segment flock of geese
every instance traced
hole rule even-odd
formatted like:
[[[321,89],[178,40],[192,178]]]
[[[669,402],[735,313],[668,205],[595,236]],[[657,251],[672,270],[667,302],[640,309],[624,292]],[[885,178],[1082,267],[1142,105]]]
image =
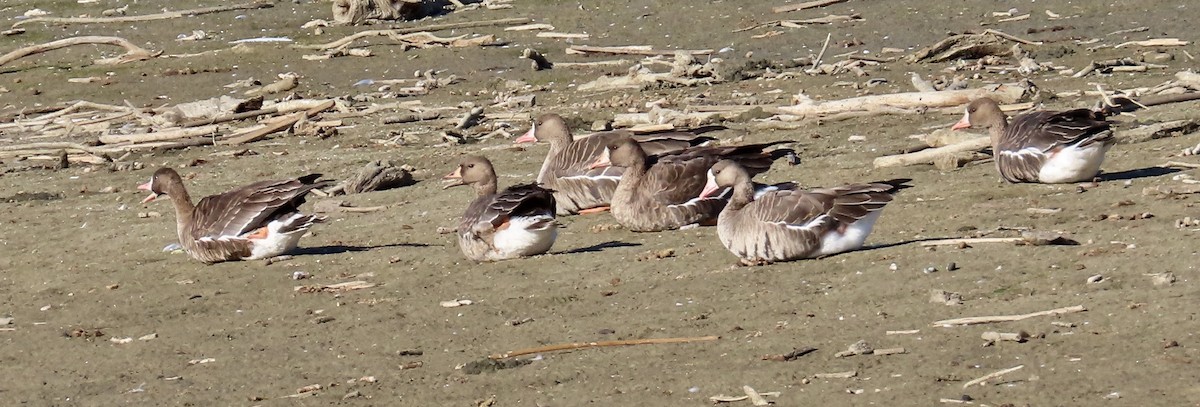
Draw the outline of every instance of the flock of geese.
[[[669,230],[716,224],[718,240],[746,265],[821,257],[861,248],[885,205],[910,179],[802,190],[793,183],[766,185],[753,182],[753,176],[768,170],[774,161],[793,153],[779,142],[728,146],[711,146],[715,139],[697,131],[644,135],[618,130],[574,138],[562,117],[551,113],[538,117],[529,131],[514,141],[520,143],[543,141],[551,146],[535,182],[499,189],[495,168],[485,156],[464,156],[454,171],[445,176],[446,188],[469,184],[476,193],[456,230],[461,253],[473,261],[495,261],[542,254],[551,248],[557,235],[556,217],[610,211],[613,218],[627,229],[640,232]],[[161,168],[140,189],[151,191],[144,203],[166,194],[174,203],[180,244],[191,257],[204,263],[271,258],[292,250],[309,228],[324,218],[298,212],[308,191],[328,185],[317,173],[289,180],[258,182],[192,202],[179,175],[171,168]],[[994,100],[983,98],[971,102],[953,129],[982,128],[989,132],[998,171],[1008,182],[1067,183],[1091,180],[1098,174],[1105,154],[1116,141],[1104,113],[1092,110],[1037,111],[1008,118]]]

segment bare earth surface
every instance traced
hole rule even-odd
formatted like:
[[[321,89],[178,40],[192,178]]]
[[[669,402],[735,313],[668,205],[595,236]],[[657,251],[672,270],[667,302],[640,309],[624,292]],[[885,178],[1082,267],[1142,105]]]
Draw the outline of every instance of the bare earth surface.
[[[325,139],[279,136],[242,147],[206,147],[133,155],[146,169],[126,172],[79,164],[63,170],[29,169],[46,163],[4,158],[0,189],[0,318],[13,318],[0,328],[0,398],[4,405],[359,405],[474,406],[493,397],[496,406],[710,405],[710,395],[742,395],[742,385],[779,393],[776,405],[943,405],[939,399],[971,399],[977,405],[1179,406],[1200,404],[1196,226],[1176,228],[1176,219],[1198,216],[1195,196],[1164,199],[1143,195],[1144,187],[1185,185],[1172,177],[1194,173],[1156,167],[1197,142],[1195,135],[1116,145],[1105,164],[1106,180],[1082,193],[1073,185],[1012,185],[1001,182],[990,161],[943,173],[931,166],[872,169],[871,160],[915,144],[907,136],[951,125],[958,116],[933,113],[808,124],[799,130],[738,132],[750,123],[726,123],[747,141],[794,140],[802,162],[797,167],[779,163],[759,180],[818,186],[906,177],[915,180],[886,210],[864,250],[816,260],[740,269],[709,228],[656,234],[600,229],[615,222],[606,214],[562,218],[563,229],[551,255],[489,264],[465,262],[452,236],[435,231],[455,225],[472,192],[464,188],[443,191],[437,180],[462,154],[484,152],[497,164],[502,186],[533,179],[547,147],[505,148],[509,139],[438,148],[443,122],[381,126],[381,114],[348,120],[338,135]],[[1094,96],[1053,98],[1056,92],[1153,86],[1194,65],[1200,6],[1186,2],[853,0],[813,10],[774,15],[775,1],[670,1],[543,2],[517,0],[512,9],[463,11],[396,25],[401,27],[523,16],[555,25],[558,32],[591,33],[588,45],[650,45],[658,49],[723,49],[724,66],[813,56],[832,32],[827,56],[895,47],[911,52],[957,32],[994,28],[1047,44],[1027,48],[1038,60],[1078,69],[1095,60],[1141,56],[1147,48],[1110,46],[1146,38],[1177,37],[1193,45],[1160,49],[1173,55],[1166,69],[1075,78],[1053,72],[1032,75],[1047,109],[1089,106]],[[283,71],[300,74],[300,97],[340,97],[374,89],[351,86],[359,80],[411,78],[414,71],[435,69],[467,79],[418,98],[427,106],[490,105],[507,80],[525,81],[538,100],[533,113],[554,111],[586,125],[664,97],[674,101],[699,95],[731,104],[735,92],[785,106],[798,91],[818,100],[912,91],[907,72],[938,79],[952,63],[893,62],[867,68],[867,75],[801,75],[793,79],[732,81],[712,86],[584,94],[574,88],[603,74],[603,70],[532,70],[519,52],[533,46],[555,61],[616,59],[563,54],[568,42],[493,26],[437,34],[495,34],[508,46],[403,50],[380,37],[370,41],[374,57],[307,61],[286,44],[263,44],[203,57],[163,59],[101,67],[89,61],[119,52],[114,47],[80,46],[31,56],[0,67],[0,109],[26,108],[75,100],[148,106],[183,103],[234,92],[221,86],[251,77],[268,82]],[[142,206],[136,186],[162,165],[179,169],[196,198],[253,181],[319,172],[337,180],[378,158],[415,166],[415,186],[340,198],[358,206],[388,205],[374,213],[337,213],[315,228],[293,260],[272,264],[237,262],[207,266],[161,248],[175,241],[174,214],[166,201]],[[284,35],[302,44],[321,43],[385,25],[327,28],[320,35],[300,24],[330,15],[329,4],[304,0],[271,8],[124,25],[118,24],[27,24],[25,34],[0,38],[0,51],[77,35],[114,35],[171,55],[229,48],[229,40]],[[720,336],[708,342],[601,348],[533,355],[529,363],[507,369],[475,369],[490,354],[562,342]],[[1004,244],[923,248],[922,239],[969,236],[1002,226],[1068,232],[1078,246],[1019,246]],[[4,22],[37,7],[59,16],[93,15],[126,3],[11,0],[0,4]],[[956,317],[1019,314],[1080,305],[1086,312],[964,327],[933,327],[932,322]],[[865,21],[840,25],[731,31],[760,22],[860,13]],[[1194,101],[1119,117],[1118,136],[1134,123],[1198,117]],[[354,280],[378,284],[372,288],[337,294],[297,292],[294,287]],[[877,348],[904,348],[904,354],[834,357],[860,339]],[[1015,72],[964,71],[972,86],[1018,80]],[[1029,341],[982,346],[984,331],[1029,332]],[[961,293],[961,306],[929,302],[931,288]],[[1024,367],[980,386],[962,387],[973,378],[1016,366]],[[129,3],[128,15],[161,12],[162,2]],[[11,130],[0,131],[0,148],[37,135]],[[1027,20],[998,23],[991,13],[1015,7]],[[417,137],[403,146],[379,144],[391,131]],[[762,359],[808,347],[818,350],[787,362]],[[189,43],[174,40],[199,28],[213,38]],[[175,10],[223,3],[188,0],[169,3]],[[67,77],[110,76],[107,83],[67,83]],[[1174,284],[1155,285],[1150,273],[1174,274]],[[214,153],[244,148],[259,154],[236,157]],[[850,371],[852,378],[813,378],[817,374]],[[443,308],[440,301],[473,300],[470,306]],[[283,399],[314,383],[321,390]],[[1052,26],[1062,30],[1029,34],[1028,29]],[[873,77],[888,81],[875,87],[860,86]],[[618,100],[600,109],[582,102]],[[1149,31],[1107,35],[1143,25]],[[197,74],[164,75],[188,67]],[[293,281],[296,270],[313,278]],[[752,39],[772,29],[781,35]]]

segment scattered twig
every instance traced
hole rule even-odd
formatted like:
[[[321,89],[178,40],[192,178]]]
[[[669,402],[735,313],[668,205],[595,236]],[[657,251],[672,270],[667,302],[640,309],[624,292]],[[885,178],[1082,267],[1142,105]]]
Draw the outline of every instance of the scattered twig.
[[[566,48],[566,52],[569,54],[605,53],[610,54],[625,54],[655,56],[665,56],[674,55],[681,52],[692,55],[705,55],[714,53],[715,51],[711,49],[693,50],[655,50],[648,46],[627,46],[611,47],[597,46],[577,45]]]
[[[1016,315],[989,316],[960,318],[937,321],[931,325],[935,326],[947,327],[959,325],[969,325],[999,322],[1006,322],[1017,321],[1040,316],[1049,316],[1081,312],[1087,311],[1083,305],[1066,307],[1049,310]]]
[[[37,17],[19,21],[13,24],[13,28],[26,24],[42,22],[57,24],[94,24],[139,22],[187,17],[229,11],[268,8],[274,7],[274,3],[268,2],[257,2],[232,5],[210,7],[176,11],[170,11],[154,14],[130,16],[100,17]]]
[[[1006,374],[1022,369],[1025,365],[1018,365],[1018,366],[994,372],[970,381],[969,381],[961,387],[965,389],[973,385],[980,384],[985,384],[989,380],[1000,377]]]
[[[868,111],[886,108],[922,108],[960,106],[982,97],[990,97],[1000,103],[1012,103],[1023,97],[1030,89],[1026,84],[1015,83],[970,89],[929,92],[914,92],[874,95],[822,102],[807,100],[792,106],[782,106],[777,109],[784,114],[803,117],[824,115],[852,111]]]
[[[1187,41],[1180,40],[1177,38],[1156,38],[1158,39],[1153,39],[1137,41],[1130,41],[1116,45],[1114,48],[1119,48],[1130,45],[1145,47],[1174,46],[1184,46],[1190,43]]]
[[[763,396],[751,387],[745,384],[742,389],[748,398],[751,402],[753,406],[769,406],[771,403],[766,400]]]
[[[103,135],[98,138],[100,142],[106,144],[131,143],[140,143],[158,141],[165,141],[181,139],[205,135],[211,135],[217,133],[218,125],[209,125],[207,126],[184,128],[177,128],[148,133],[132,134],[117,134]]]
[[[709,397],[709,400],[715,403],[729,403],[747,400],[750,397],[746,396],[733,396],[718,395]],[[778,392],[760,392],[758,395],[768,397],[777,397],[782,393]]]
[[[831,39],[831,33],[827,33],[827,36],[818,54],[814,60],[813,63],[812,69],[816,69],[819,65],[826,51]]]
[[[857,375],[857,371],[852,370],[852,371],[841,372],[831,373],[818,373],[813,375],[814,378],[819,379],[845,379],[854,377]]]
[[[780,13],[796,11],[821,7],[844,2],[849,0],[816,0],[807,2],[785,5],[775,7],[771,10],[775,13]]]
[[[502,359],[531,354],[567,350],[585,349],[599,347],[626,346],[652,344],[663,344],[684,343],[719,340],[719,336],[706,336],[702,337],[660,338],[625,340],[618,340],[591,342],[580,342],[545,346],[511,351],[503,353],[490,355],[489,359]]]
[[[126,52],[118,57],[97,59],[95,63],[102,65],[112,65],[150,59],[160,55],[161,51],[153,52],[140,47],[123,38],[104,36],[82,36],[63,39],[35,45],[19,48],[0,57],[0,67],[13,61],[27,56],[76,45],[90,44],[119,46],[125,48]]]
[[[323,50],[342,47],[351,43],[358,39],[373,36],[396,36],[405,34],[477,27],[524,24],[533,20],[527,18],[508,18],[493,20],[473,21],[458,23],[437,24],[390,30],[372,30],[364,31],[324,44],[302,45],[292,45],[296,48]]]
[[[762,357],[762,360],[781,361],[791,361],[816,351],[816,348],[808,347],[796,349],[792,351],[784,354],[774,355],[767,355]]]

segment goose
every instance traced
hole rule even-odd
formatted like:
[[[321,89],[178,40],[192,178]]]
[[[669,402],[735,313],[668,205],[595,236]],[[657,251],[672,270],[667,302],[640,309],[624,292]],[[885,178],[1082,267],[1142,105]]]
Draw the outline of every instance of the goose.
[[[552,191],[534,184],[515,185],[497,192],[497,178],[493,165],[487,158],[480,156],[467,156],[462,158],[455,170],[442,178],[450,182],[443,189],[464,185],[471,185],[477,196],[469,205],[462,216],[457,231],[459,247],[467,259],[479,262],[503,260],[542,254],[549,250],[557,237],[557,224],[555,220],[555,199]]]
[[[612,216],[621,224],[631,231],[648,232],[677,229],[713,221],[728,200],[728,194],[704,197],[699,196],[705,184],[705,175],[711,166],[722,159],[733,159],[755,173],[767,171],[774,160],[792,153],[791,149],[781,148],[766,152],[767,147],[789,142],[785,141],[737,146],[707,147],[695,147],[672,153],[650,156],[632,139],[625,137],[610,143],[594,163],[593,167],[613,166],[626,168],[612,197]]]
[[[257,182],[237,188],[221,194],[203,197],[194,206],[179,174],[171,168],[161,168],[154,173],[149,182],[139,185],[138,189],[151,192],[141,203],[148,203],[164,195],[170,198],[175,208],[179,241],[185,252],[195,259],[207,264],[235,260],[252,260],[276,257],[296,248],[299,240],[313,224],[323,221],[323,217],[299,213],[298,208],[304,203],[306,194],[313,189],[328,185],[329,181],[317,181],[322,174],[310,174],[295,179]]]
[[[528,131],[513,143],[533,143],[539,141],[547,141],[550,147],[536,180],[543,186],[555,190],[557,215],[585,214],[602,212],[608,209],[612,196],[622,172],[620,167],[589,168],[607,144],[620,137],[630,137],[639,142],[647,153],[651,155],[680,150],[713,142],[716,138],[700,135],[695,132],[712,131],[713,127],[687,131],[679,131],[642,135],[636,135],[626,130],[607,131],[576,138],[571,133],[566,121],[559,114],[547,113],[537,117]]]
[[[951,127],[955,130],[979,127],[987,130],[991,138],[996,165],[1002,177],[1010,183],[1072,183],[1092,180],[1099,172],[1107,152],[1116,142],[1111,126],[1102,112],[1086,109],[1076,109],[1064,111],[1038,111],[1017,115],[1009,119],[994,100],[985,97],[975,100],[968,105],[961,120]]]
[[[733,188],[729,202],[718,215],[717,228],[719,241],[746,265],[758,265],[784,261],[822,257],[861,248],[885,205],[891,201],[897,191],[907,187],[908,178],[877,183],[845,185],[831,188],[819,188],[808,190],[779,190],[755,193],[751,180],[752,174],[736,161],[723,160],[712,166],[707,175],[707,181],[701,196],[710,196],[725,188]]]

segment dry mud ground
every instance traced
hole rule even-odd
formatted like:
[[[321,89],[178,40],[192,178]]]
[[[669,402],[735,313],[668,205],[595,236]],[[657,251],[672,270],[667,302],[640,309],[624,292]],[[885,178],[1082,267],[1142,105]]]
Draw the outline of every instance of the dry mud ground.
[[[799,130],[752,132],[746,141],[796,139],[802,165],[779,165],[761,179],[819,185],[909,177],[915,184],[887,208],[866,250],[810,261],[731,269],[734,258],[719,245],[712,228],[667,233],[593,232],[592,226],[613,223],[608,214],[567,218],[553,255],[489,264],[464,262],[452,237],[434,231],[454,224],[471,193],[465,189],[442,191],[436,181],[460,155],[509,142],[500,140],[436,149],[438,125],[381,126],[378,115],[354,120],[335,137],[323,140],[281,137],[248,146],[259,155],[213,156],[231,146],[134,155],[147,169],[125,173],[77,166],[62,171],[19,169],[41,164],[4,159],[8,172],[0,176],[0,316],[13,318],[0,332],[0,399],[6,405],[473,405],[492,397],[498,406],[648,405],[708,405],[713,394],[739,395],[743,385],[778,393],[777,405],[940,405],[939,399],[968,397],[982,405],[1195,405],[1200,402],[1195,229],[1174,227],[1176,219],[1197,215],[1194,197],[1159,199],[1141,194],[1144,187],[1182,185],[1156,166],[1198,140],[1192,135],[1116,146],[1106,162],[1107,180],[1082,194],[1074,186],[1012,185],[1001,183],[989,162],[942,173],[930,166],[874,170],[870,160],[912,144],[906,137],[958,119],[931,113],[817,124]],[[910,92],[906,71],[938,76],[948,64],[894,63],[868,69],[869,76],[804,76],[791,80],[734,82],[705,87],[580,96],[571,89],[601,72],[569,70],[533,71],[515,54],[532,45],[556,60],[590,60],[562,54],[566,42],[488,27],[453,32],[497,34],[509,47],[402,50],[376,39],[374,57],[305,61],[301,51],[273,43],[207,58],[159,59],[110,67],[89,65],[107,47],[73,47],[0,66],[0,104],[13,109],[80,99],[139,106],[180,103],[218,96],[235,80],[295,71],[304,77],[296,93],[312,97],[353,95],[358,79],[407,78],[416,70],[439,69],[468,79],[420,98],[428,105],[489,104],[501,80],[521,80],[539,87],[537,112],[555,111],[587,123],[659,98],[702,94],[721,100],[737,90],[784,104],[799,90],[819,100],[856,96],[856,90],[834,82],[886,78],[872,93]],[[834,35],[829,54],[894,47],[911,51],[996,18],[990,12],[1016,8],[1032,18],[991,27],[1050,43],[1033,51],[1038,58],[1078,69],[1090,61],[1140,55],[1139,47],[1090,51],[1071,39],[1100,38],[1103,45],[1162,36],[1194,41],[1198,7],[1188,2],[970,1],[852,1],[783,16],[792,19],[861,12],[864,23],[791,29],[764,40],[750,37],[771,29],[732,33],[735,28],[780,18],[762,1],[675,1],[549,2],[517,0],[513,9],[453,13],[400,26],[524,16],[554,24],[559,31],[592,33],[583,44],[730,49],[726,64],[745,64],[748,50],[758,59],[782,60],[814,54],[828,32]],[[218,192],[252,180],[317,172],[343,178],[368,161],[386,158],[416,166],[418,185],[345,198],[357,206],[390,205],[384,212],[335,215],[302,243],[301,255],[283,263],[239,262],[208,266],[159,249],[176,239],[169,204],[139,205],[135,187],[160,165],[181,168],[195,197]],[[298,27],[312,18],[329,18],[328,3],[278,2],[274,8],[131,25],[28,25],[24,35],[0,38],[0,51],[75,35],[117,35],[170,54],[228,47],[226,41],[257,36],[290,36],[302,43],[326,42],[368,27],[336,27],[318,35]],[[500,351],[566,342],[720,335],[719,341],[544,353],[525,366],[473,374],[457,367]],[[1103,85],[1109,90],[1158,84],[1192,65],[1200,47],[1173,47],[1168,69],[1073,79],[1051,72],[1030,78],[1048,94]],[[1067,231],[1082,245],[1029,247],[1000,244],[925,249],[913,242],[921,239],[962,236],[1001,226]],[[507,184],[532,179],[546,146],[488,150]],[[92,14],[125,4],[9,0],[0,5],[5,22],[34,7],[65,15]],[[955,317],[1024,313],[1077,305],[1087,312],[949,329],[930,324]],[[1117,118],[1125,123],[1197,117],[1195,102]],[[297,284],[332,284],[359,278],[379,286],[342,294],[295,292]],[[833,356],[861,339],[879,348],[904,347],[903,355]],[[983,347],[982,331],[1033,333],[1030,341]],[[423,142],[392,148],[373,143],[391,129],[415,135]],[[606,109],[579,109],[578,101],[628,97],[630,105]],[[962,293],[962,306],[929,303],[931,288]],[[983,386],[962,387],[972,378],[1019,365],[1025,367]],[[807,346],[818,350],[788,363],[761,359]],[[1090,98],[1043,98],[1050,109],[1089,105]],[[213,40],[183,43],[173,39],[198,28],[216,34]],[[106,85],[66,83],[66,78],[110,73]],[[158,13],[160,2],[129,3],[129,14]],[[1013,80],[1014,74],[983,73],[972,85]],[[1174,273],[1175,284],[1155,286],[1147,273]],[[59,194],[58,200],[17,199],[20,192]],[[166,77],[164,70],[188,68],[219,71]],[[856,372],[848,379],[813,379],[814,373]],[[439,301],[470,298],[474,305],[443,309]],[[304,397],[282,398],[314,383],[323,388]],[[1070,26],[1064,31],[1026,35],[1027,28]],[[675,257],[644,259],[644,253],[673,248]],[[214,5],[190,0],[169,3],[175,9]],[[99,338],[70,337],[74,330],[103,332]],[[1111,36],[1107,33],[1140,26],[1150,31]],[[7,133],[0,143],[18,143],[25,134]],[[292,281],[293,271],[309,272],[313,280]],[[1033,214],[1027,208],[1062,208],[1058,213]],[[1124,220],[1096,220],[1103,214],[1124,214]],[[1047,9],[1069,19],[1048,21]],[[138,218],[150,210],[163,217]]]

